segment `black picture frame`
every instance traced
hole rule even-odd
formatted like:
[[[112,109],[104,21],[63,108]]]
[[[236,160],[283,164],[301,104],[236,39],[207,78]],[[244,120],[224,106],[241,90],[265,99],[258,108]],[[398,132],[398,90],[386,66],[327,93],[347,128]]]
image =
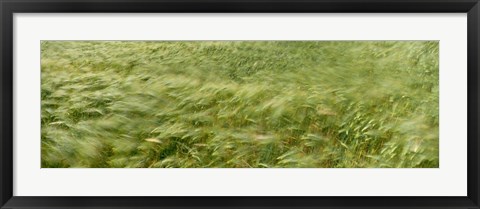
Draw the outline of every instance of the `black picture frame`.
[[[69,0],[0,0],[1,22],[1,54],[0,58],[1,68],[0,94],[1,108],[0,116],[1,120],[0,139],[0,202],[1,208],[147,208],[252,208],[399,208],[463,208],[467,209],[480,208],[479,182],[479,127],[478,123],[479,115],[478,107],[479,95],[479,53],[479,22],[480,5],[478,0],[317,0],[138,0]],[[15,107],[13,100],[13,13],[202,13],[204,12],[215,13],[337,13],[467,13],[468,23],[468,167],[468,195],[464,197],[363,197],[359,196],[351,197],[198,197],[42,197],[31,197],[13,196],[13,183],[14,179],[13,170],[13,111]]]

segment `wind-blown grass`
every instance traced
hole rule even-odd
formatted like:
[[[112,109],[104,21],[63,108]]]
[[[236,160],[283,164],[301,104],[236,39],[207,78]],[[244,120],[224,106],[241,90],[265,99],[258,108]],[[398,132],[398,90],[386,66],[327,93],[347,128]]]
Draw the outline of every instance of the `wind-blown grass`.
[[[438,41],[204,41],[182,42],[94,41],[41,41],[42,167],[146,167],[231,168],[246,167],[263,168],[286,167],[343,168],[372,167],[439,167],[439,104]]]

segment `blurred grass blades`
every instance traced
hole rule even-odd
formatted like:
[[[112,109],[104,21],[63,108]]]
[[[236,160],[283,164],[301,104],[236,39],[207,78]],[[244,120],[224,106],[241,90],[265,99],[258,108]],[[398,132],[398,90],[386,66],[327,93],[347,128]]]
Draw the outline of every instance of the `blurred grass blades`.
[[[91,168],[355,168],[439,168],[439,45],[438,41],[41,41],[41,137],[42,168],[86,167]]]

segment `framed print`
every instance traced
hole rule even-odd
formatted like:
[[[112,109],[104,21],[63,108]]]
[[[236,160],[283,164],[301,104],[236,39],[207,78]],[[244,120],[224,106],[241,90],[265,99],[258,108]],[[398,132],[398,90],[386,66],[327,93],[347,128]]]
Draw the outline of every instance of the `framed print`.
[[[204,208],[211,207],[234,208],[333,208],[479,208],[478,115],[479,4],[477,0],[453,1],[448,0],[416,1],[284,1],[280,0],[236,1],[199,0],[171,1],[164,0],[24,1],[2,0],[1,5],[1,101],[1,208]]]

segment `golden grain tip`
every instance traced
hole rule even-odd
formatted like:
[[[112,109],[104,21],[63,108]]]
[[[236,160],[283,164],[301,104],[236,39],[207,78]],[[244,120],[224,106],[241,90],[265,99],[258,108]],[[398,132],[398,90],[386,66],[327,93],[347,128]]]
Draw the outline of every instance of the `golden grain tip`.
[[[162,143],[159,139],[155,138],[148,138],[144,140],[146,141],[156,143]]]

